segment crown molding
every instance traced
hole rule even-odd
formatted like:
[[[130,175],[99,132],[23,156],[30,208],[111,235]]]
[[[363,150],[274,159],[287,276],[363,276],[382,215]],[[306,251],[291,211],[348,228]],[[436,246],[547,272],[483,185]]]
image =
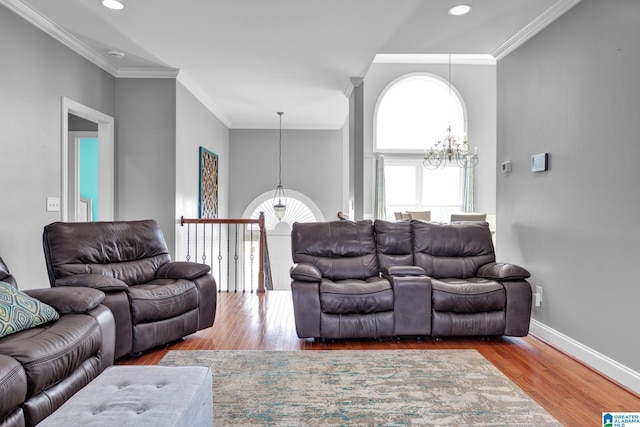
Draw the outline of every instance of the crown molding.
[[[377,54],[372,63],[385,64],[448,64],[450,57],[453,64],[476,65],[496,65],[496,60],[492,55],[486,54],[451,54],[449,57],[449,54]]]
[[[531,22],[503,44],[492,52],[492,56],[498,60],[502,59],[533,37],[581,1],[582,0],[560,0]]]
[[[119,68],[106,59],[98,52],[90,47],[61,27],[40,14],[35,10],[19,0],[0,0],[0,4],[4,6],[34,26],[40,29],[64,45],[107,72],[117,78],[165,78],[169,79],[176,78],[225,125],[230,128],[230,121],[222,114],[220,110],[196,84],[177,69],[173,68]]]
[[[199,86],[183,71],[179,71],[177,78],[178,83],[179,82],[214,115],[228,128],[232,128],[232,122],[223,114],[221,110]]]
[[[73,35],[55,23],[40,14],[28,5],[18,0],[0,0],[0,3],[19,16],[37,28],[41,30],[95,65],[117,78],[176,78],[180,70],[172,68],[120,68],[116,66],[104,57],[101,53],[90,47]]]
[[[346,98],[350,98],[353,92],[353,91],[356,87],[360,87],[364,82],[364,77],[351,77],[350,76],[349,81],[347,86],[343,92]]]
[[[169,79],[176,78],[179,74],[180,70],[172,68],[118,68],[115,76],[118,78],[148,78]]]

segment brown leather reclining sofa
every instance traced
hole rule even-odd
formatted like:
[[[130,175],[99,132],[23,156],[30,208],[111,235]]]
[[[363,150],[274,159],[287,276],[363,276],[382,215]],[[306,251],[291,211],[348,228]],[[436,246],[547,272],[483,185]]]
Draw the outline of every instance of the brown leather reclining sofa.
[[[78,223],[56,222],[46,226],[43,235],[44,251],[51,287],[87,287],[102,290],[106,295],[103,303],[112,311],[116,322],[116,340],[115,359],[138,353],[166,344],[213,325],[216,311],[217,299],[217,287],[208,265],[191,262],[172,262],[162,231],[156,221],[151,220]]]
[[[52,413],[74,394],[114,362],[115,334],[115,323],[111,312],[102,304],[104,293],[95,289],[81,288],[47,288],[23,291],[29,296],[54,308],[59,315],[59,319],[0,337],[0,427],[34,426]],[[7,283],[17,289],[16,281],[0,257],[0,281]],[[2,316],[9,316],[5,311]]]
[[[491,233],[487,222],[436,223],[419,220],[391,222],[378,220],[374,224],[369,221],[336,221],[320,223],[294,223],[292,233],[292,250],[294,265],[290,272],[296,330],[299,338],[352,338],[406,336],[523,336],[528,335],[532,300],[531,286],[526,280],[530,273],[516,265],[496,262]]]

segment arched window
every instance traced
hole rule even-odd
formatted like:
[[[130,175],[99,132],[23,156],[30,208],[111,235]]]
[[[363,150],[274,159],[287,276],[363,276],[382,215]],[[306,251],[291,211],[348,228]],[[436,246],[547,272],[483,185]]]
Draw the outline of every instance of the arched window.
[[[401,77],[387,86],[380,96],[376,107],[375,118],[375,139],[376,151],[423,151],[445,135],[447,127],[450,123],[454,134],[461,135],[466,132],[464,107],[462,99],[453,87],[449,88],[448,82],[435,75],[420,73]]]
[[[376,105],[374,131],[375,151],[384,154],[385,199],[386,218],[393,221],[396,212],[431,210],[431,220],[447,222],[451,213],[462,210],[463,170],[456,166],[435,170],[428,170],[422,167],[422,153],[446,135],[447,127],[451,125],[453,134],[461,136],[466,133],[466,118],[464,102],[455,88],[439,76],[423,73],[416,73],[401,77],[390,83],[381,94]]]
[[[258,218],[260,212],[264,212],[265,216],[265,227],[269,230],[274,230],[279,223],[286,223],[290,226],[295,222],[303,222],[324,221],[324,217],[318,206],[307,196],[297,191],[291,189],[285,188],[286,198],[285,203],[287,207],[282,221],[278,221],[273,208],[273,200],[274,192],[271,190],[261,194],[248,204],[242,215],[243,218]]]
[[[305,203],[295,198],[289,197],[285,197],[284,202],[286,206],[286,210],[282,222],[285,222],[291,225],[295,222],[313,222],[317,221],[316,217]],[[257,219],[260,212],[264,212],[265,218],[265,226],[267,230],[273,230],[278,225],[279,221],[276,216],[273,206],[273,199],[268,199],[260,204],[253,212],[251,215],[251,219]]]

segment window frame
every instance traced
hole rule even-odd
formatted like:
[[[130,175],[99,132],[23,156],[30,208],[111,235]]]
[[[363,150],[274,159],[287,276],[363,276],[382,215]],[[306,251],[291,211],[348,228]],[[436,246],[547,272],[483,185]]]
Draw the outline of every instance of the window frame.
[[[425,142],[424,149],[414,149],[398,148],[391,149],[378,147],[378,123],[379,107],[385,96],[393,87],[405,80],[417,77],[432,79],[449,88],[449,80],[439,75],[432,73],[419,71],[421,72],[414,72],[402,75],[389,82],[380,93],[376,101],[373,114],[372,151],[375,154],[419,154],[422,156],[428,147]],[[463,127],[462,132],[468,135],[468,117],[466,104],[460,93],[452,83],[450,87],[452,93],[459,101],[462,109],[463,121]],[[446,130],[447,124],[442,125],[442,133],[444,137]]]
[[[432,79],[451,89],[452,96],[456,97],[462,108],[463,133],[468,134],[468,117],[466,104],[464,99],[454,85],[450,83],[448,79],[433,73],[420,71],[402,75],[389,82],[381,92],[376,101],[373,117],[372,148],[373,155],[383,155],[385,160],[385,170],[388,165],[393,166],[414,166],[416,170],[415,182],[415,192],[416,206],[413,210],[424,210],[436,205],[426,206],[423,199],[424,189],[424,177],[425,169],[422,164],[425,150],[430,147],[425,143],[424,149],[398,148],[378,148],[378,123],[379,107],[387,93],[404,80],[418,77]],[[464,169],[454,165],[448,165],[444,168],[454,168],[459,169],[459,202],[457,206],[445,205],[437,206],[445,209],[449,208],[453,211],[458,211],[462,209],[464,189]],[[387,219],[394,220],[394,212],[386,202],[386,213]],[[446,130],[447,124],[443,124],[442,129],[443,137]]]
[[[464,185],[464,169],[454,165],[445,166],[445,168],[452,168],[459,171],[459,180],[458,185],[459,203],[456,205],[426,205],[423,197],[424,193],[424,174],[427,172],[436,172],[440,170],[428,170],[422,166],[422,159],[412,158],[404,156],[385,156],[385,169],[389,166],[410,166],[415,168],[415,187],[416,205],[407,210],[432,210],[432,221],[434,221],[433,208],[437,208],[446,209],[452,212],[457,212],[461,210]],[[394,213],[398,210],[387,209],[386,216],[388,220],[394,220]],[[390,208],[390,204],[386,203],[386,208]],[[439,218],[444,222],[448,218]]]

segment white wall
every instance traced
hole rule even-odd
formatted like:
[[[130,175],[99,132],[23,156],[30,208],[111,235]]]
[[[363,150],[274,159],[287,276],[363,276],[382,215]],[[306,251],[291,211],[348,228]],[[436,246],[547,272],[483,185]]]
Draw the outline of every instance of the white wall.
[[[635,269],[638,259],[640,204],[639,192],[640,126],[640,3],[636,0],[618,0],[612,1],[584,0],[532,39],[498,63],[498,162],[512,160],[512,173],[498,176],[497,209],[499,258],[521,264],[532,272],[531,283],[544,289],[544,305],[533,310],[533,319],[620,364],[640,373],[640,340],[638,336],[640,291]],[[530,172],[531,154],[550,152],[550,171],[539,173]]]
[[[468,136],[471,147],[477,145],[479,149],[480,162],[475,169],[475,210],[491,214],[495,213],[496,171],[496,66],[480,64],[453,64],[451,73],[453,84],[463,98],[467,108],[468,120]],[[374,113],[376,104],[380,95],[389,84],[402,76],[418,72],[423,72],[437,75],[448,80],[448,64],[396,64],[374,63],[366,74],[364,85],[364,104],[365,108],[364,127],[365,153],[364,187],[365,191],[364,199],[365,215],[373,215],[374,205],[374,182],[375,160],[373,156]],[[425,141],[425,149],[434,142]]]
[[[0,6],[0,55],[3,61],[0,67],[0,182],[2,186],[2,206],[0,210],[0,254],[16,278],[21,289],[49,287],[42,246],[42,232],[45,225],[60,220],[60,212],[46,212],[46,196],[60,197],[61,184],[60,165],[61,98],[66,97],[111,116],[115,116],[115,78],[73,52],[4,7]]]
[[[282,130],[282,181],[283,187],[297,191],[309,197],[321,210],[325,220],[336,220],[338,211],[343,210],[344,170],[343,146],[345,139],[341,130]],[[229,200],[229,215],[233,218],[239,218],[249,203],[262,193],[275,190],[278,180],[278,150],[279,130],[252,130],[230,129]],[[286,113],[283,117],[283,128],[286,121]],[[274,121],[278,120],[274,112]]]

